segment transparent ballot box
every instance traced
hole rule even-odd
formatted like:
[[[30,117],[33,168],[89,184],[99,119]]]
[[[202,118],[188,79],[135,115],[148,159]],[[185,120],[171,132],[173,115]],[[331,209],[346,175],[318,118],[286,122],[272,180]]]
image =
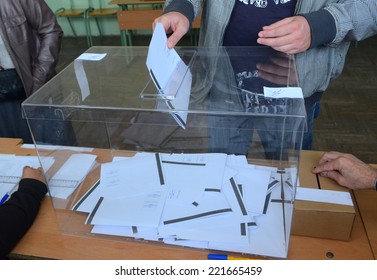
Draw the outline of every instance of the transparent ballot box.
[[[180,59],[165,83],[159,85],[158,75],[166,73],[164,67],[150,71],[146,65],[148,47],[92,47],[25,101],[22,105],[49,188],[49,192],[61,229],[65,233],[139,242],[153,242],[160,246],[184,246],[212,252],[228,252],[277,258],[287,258],[295,192],[297,184],[301,144],[305,127],[305,109],[301,91],[298,86],[294,58],[263,47],[247,48],[218,48],[208,49],[183,47],[175,49]]]

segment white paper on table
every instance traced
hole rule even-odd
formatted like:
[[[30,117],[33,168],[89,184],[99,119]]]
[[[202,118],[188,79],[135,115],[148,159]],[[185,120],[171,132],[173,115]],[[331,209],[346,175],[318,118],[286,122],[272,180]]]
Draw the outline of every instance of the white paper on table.
[[[176,192],[178,197],[174,196],[167,196],[167,201],[166,201],[161,221],[162,225],[167,225],[174,224],[186,221],[198,219],[202,219],[211,216],[220,215],[232,212],[231,208],[223,194],[219,192],[205,191],[200,194],[202,195],[197,195],[194,200],[189,200],[194,197],[191,194],[190,190],[180,190]]]
[[[194,219],[188,220],[178,223],[162,226],[160,226],[159,231],[160,237],[166,238],[170,236],[174,236],[179,239],[198,240],[212,242],[227,242],[231,241],[235,243],[248,243],[248,234],[247,225],[238,222],[238,219],[234,213],[229,212],[219,215],[211,216],[198,219]]]
[[[160,162],[160,155],[153,153],[146,153],[142,156],[134,157],[124,160],[101,164],[101,174],[100,178],[101,184],[101,196],[109,198],[114,197],[137,195],[144,193],[149,192],[150,188],[154,188],[157,186],[165,186],[165,178],[163,169]]]
[[[258,225],[258,228],[249,228],[249,244],[243,244],[231,242],[209,242],[208,248],[218,250],[243,253],[281,258],[286,258],[288,250],[288,242],[289,238],[286,234],[289,234],[290,222],[284,219],[283,216],[282,205],[279,203],[271,203],[270,210],[267,215],[260,215],[255,217],[255,220]],[[293,205],[294,204],[286,205],[285,212],[285,217],[292,217]],[[279,192],[276,188],[274,192]],[[288,231],[285,234],[284,229]]]
[[[352,198],[349,192],[338,191],[330,190],[318,189],[301,187],[297,187],[296,192],[296,200],[314,201],[317,202],[330,203],[344,205],[353,206],[353,203]]]
[[[244,223],[248,223],[253,221],[252,216],[252,215],[248,213],[246,206],[238,185],[234,177],[233,177],[228,180],[224,180],[224,182],[222,188],[222,192],[225,196],[233,212],[237,214],[237,217],[240,217],[240,221]]]
[[[101,194],[100,191],[100,180],[98,180],[82,197],[78,200],[72,208],[72,210],[81,212],[90,213],[94,208],[99,199]]]
[[[83,60],[98,61],[102,60],[107,54],[105,53],[84,53],[75,59],[78,60]]]
[[[242,155],[228,155],[226,165],[230,167],[239,167],[237,166],[244,167],[249,166],[246,156]]]
[[[71,195],[93,167],[96,161],[96,155],[88,154],[72,154],[59,170],[58,170],[48,182],[51,197],[66,199]]]
[[[7,195],[7,192],[11,191],[15,185],[14,183],[8,183],[0,182],[0,200],[6,193]]]
[[[128,226],[158,227],[165,202],[166,196],[166,190],[165,190],[159,186],[149,192],[135,196],[116,198],[103,198],[100,202],[88,217],[86,223],[95,225]]]
[[[101,196],[105,194],[100,190],[102,189],[101,184],[99,179],[82,197],[78,200],[72,208],[72,210],[89,213],[93,210]],[[131,160],[136,157],[141,158],[144,156],[148,155],[148,153],[138,153],[133,157],[115,157],[113,158],[113,162]]]
[[[0,156],[0,182],[11,183],[18,183],[21,178],[24,166],[29,166],[33,168],[37,168],[42,167],[46,173],[50,168],[53,165],[54,161],[53,157],[42,157],[38,158],[37,156],[4,156],[6,157]]]
[[[205,189],[214,189],[221,190],[222,181],[227,155],[219,153],[213,153],[211,154],[161,154],[161,161],[166,179],[167,184],[176,188],[178,187],[182,189],[187,188],[194,190],[202,191]],[[183,181],[182,178],[186,178]]]
[[[92,229],[91,233],[100,234],[104,234],[117,236],[130,237],[138,239],[143,239],[153,241],[158,241],[159,239],[158,235],[157,228],[142,227],[126,226],[113,226],[95,225]]]
[[[265,198],[267,194],[268,184],[269,184],[271,172],[269,171],[257,169],[251,166],[246,167],[238,167],[238,172],[235,176],[236,181],[241,187],[242,197],[248,212],[254,215],[258,215],[263,214],[264,204]]]

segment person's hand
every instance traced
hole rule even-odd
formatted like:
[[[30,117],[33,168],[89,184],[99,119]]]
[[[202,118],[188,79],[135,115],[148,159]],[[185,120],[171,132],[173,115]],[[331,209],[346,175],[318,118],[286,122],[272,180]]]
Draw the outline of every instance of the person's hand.
[[[287,81],[290,86],[297,85],[297,78],[296,69],[294,65],[292,56],[281,53],[276,54],[278,55],[273,56],[269,59],[268,63],[258,63],[256,66],[258,70],[258,77],[278,85],[287,85]]]
[[[176,45],[183,36],[188,32],[190,25],[189,21],[186,16],[178,12],[170,12],[168,13],[163,15],[155,19],[153,23],[153,31],[157,22],[161,23],[164,27],[166,33],[170,35],[167,41],[167,44],[168,48],[172,48],[176,46]]]
[[[334,180],[339,184],[343,186],[347,187],[351,189],[371,189],[375,187],[375,183],[377,179],[377,169],[373,168],[352,155],[338,152],[326,152],[319,161],[319,165],[313,168],[313,173],[318,174],[322,176],[330,178]]]
[[[259,38],[257,40],[258,43],[264,45],[269,46],[278,51],[283,52],[289,54],[294,54],[299,53],[305,51],[310,48],[311,40],[311,30],[309,25],[307,21],[304,17],[300,16],[293,16],[279,21],[268,26],[264,26],[262,30],[258,34]]]
[[[37,168],[37,169],[27,166],[26,165],[23,169],[22,178],[28,178],[38,180],[42,182],[45,182],[45,180],[41,167]]]

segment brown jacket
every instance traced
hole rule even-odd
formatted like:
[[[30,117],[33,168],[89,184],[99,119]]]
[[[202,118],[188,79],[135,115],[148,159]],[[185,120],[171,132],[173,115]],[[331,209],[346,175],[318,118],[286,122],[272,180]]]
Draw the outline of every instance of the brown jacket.
[[[0,29],[1,35],[18,73],[23,83],[27,97],[40,87],[54,75],[60,49],[61,39],[63,35],[63,31],[57,22],[55,15],[47,5],[44,0],[0,0]]]

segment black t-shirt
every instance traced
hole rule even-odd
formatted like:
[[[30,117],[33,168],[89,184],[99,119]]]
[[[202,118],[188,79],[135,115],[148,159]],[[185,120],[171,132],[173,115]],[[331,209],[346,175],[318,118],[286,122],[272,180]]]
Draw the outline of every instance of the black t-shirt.
[[[223,46],[256,46],[257,44],[258,33],[262,30],[262,27],[271,24],[287,17],[293,16],[297,0],[236,0],[235,6],[234,6],[230,20],[224,35]]]
[[[236,52],[240,54],[231,56],[231,61],[235,75],[237,87],[252,92],[259,93],[263,93],[263,86],[277,86],[267,81],[262,81],[258,76],[256,64],[261,63],[267,63],[270,57],[274,55],[275,51],[267,47],[259,50],[255,50],[255,54],[251,55],[247,50],[241,47],[260,46],[256,41],[258,37],[258,33],[261,31],[263,26],[269,25],[282,19],[293,16],[297,0],[236,0],[229,23],[225,32],[223,45],[228,47],[241,46]]]

